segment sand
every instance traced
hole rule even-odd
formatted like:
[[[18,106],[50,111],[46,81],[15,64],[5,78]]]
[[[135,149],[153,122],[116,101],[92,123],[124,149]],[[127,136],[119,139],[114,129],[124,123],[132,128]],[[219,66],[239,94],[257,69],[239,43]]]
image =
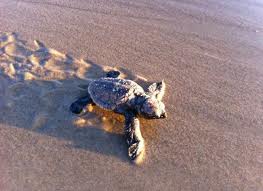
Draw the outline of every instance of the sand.
[[[0,190],[6,191],[39,190],[193,190],[263,190],[263,55],[263,5],[261,1],[234,0],[228,1],[180,1],[158,0],[115,1],[97,0],[91,1],[75,0],[15,1],[5,0],[0,2],[0,173]],[[91,79],[103,76],[107,70],[120,69],[123,78],[133,79],[145,88],[151,83],[164,79],[167,85],[167,90],[164,100],[167,108],[168,118],[164,120],[142,120],[141,129],[146,142],[146,153],[144,162],[139,166],[132,164],[127,155],[127,147],[122,135],[123,117],[95,107],[89,108],[90,112],[83,116],[77,116],[70,113],[69,106],[76,98],[84,94]]]

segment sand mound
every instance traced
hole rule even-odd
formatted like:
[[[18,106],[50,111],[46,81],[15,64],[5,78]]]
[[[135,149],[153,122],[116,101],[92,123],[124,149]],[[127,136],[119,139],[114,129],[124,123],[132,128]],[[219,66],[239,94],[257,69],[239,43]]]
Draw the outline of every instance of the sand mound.
[[[100,129],[104,132],[106,137],[112,134],[122,134],[123,117],[113,113],[104,111],[96,107],[92,112],[84,116],[80,117],[74,115],[69,112],[69,105],[78,97],[85,94],[90,78],[97,78],[105,75],[105,71],[113,69],[109,67],[102,67],[92,62],[74,58],[71,56],[47,47],[39,41],[35,40],[32,47],[22,40],[14,33],[0,33],[0,109],[3,113],[0,117],[0,122],[10,124],[10,125],[24,128],[39,132],[45,132],[49,135],[60,137],[65,137],[62,132],[68,131],[74,133],[71,129],[82,128],[87,128],[91,127]],[[147,80],[127,72],[123,72],[121,77],[128,77],[136,81],[144,82]],[[143,126],[148,127],[143,129],[144,136],[153,136],[153,130],[149,131],[145,130],[152,124],[143,121]],[[123,71],[123,69],[118,70]]]

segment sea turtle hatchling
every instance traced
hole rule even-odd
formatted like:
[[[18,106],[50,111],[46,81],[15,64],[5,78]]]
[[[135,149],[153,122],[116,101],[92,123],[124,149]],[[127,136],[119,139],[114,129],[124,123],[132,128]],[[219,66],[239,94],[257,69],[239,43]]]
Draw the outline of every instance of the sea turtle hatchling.
[[[121,114],[125,116],[125,129],[124,127],[125,136],[128,146],[128,154],[132,161],[136,161],[139,157],[144,151],[145,147],[144,140],[141,134],[139,121],[138,116],[150,119],[155,119],[166,118],[166,115],[164,103],[162,101],[165,91],[165,85],[164,81],[154,83],[147,88],[149,89],[145,92],[143,88],[135,82],[131,80],[125,79],[119,79],[120,72],[116,71],[109,71],[105,77],[98,79],[92,80],[88,87],[88,92],[85,96],[80,98],[70,105],[70,109],[73,113],[78,114],[82,113],[86,110],[84,108],[89,104],[95,104],[100,107],[104,109],[111,110],[117,113]]]

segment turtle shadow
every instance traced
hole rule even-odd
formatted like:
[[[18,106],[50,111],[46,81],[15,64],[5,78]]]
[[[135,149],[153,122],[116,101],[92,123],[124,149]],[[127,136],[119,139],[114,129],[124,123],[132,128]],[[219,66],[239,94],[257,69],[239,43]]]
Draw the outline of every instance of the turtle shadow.
[[[40,79],[30,68],[33,62],[32,55],[36,56],[40,69],[51,63],[50,59],[56,60],[58,64],[62,65],[62,71],[69,69],[74,70],[79,61],[70,55],[57,52],[44,45],[44,43],[37,41],[38,48],[35,50],[29,49],[25,41],[19,40],[17,32],[4,36],[0,36],[0,42],[9,40],[9,44],[15,42],[14,46],[19,54],[18,56],[13,51],[11,56],[6,53],[8,44],[1,47],[0,62],[10,64],[14,62],[14,68],[18,71],[27,70],[31,72],[33,77],[26,79],[22,76],[10,73],[0,73],[0,89],[4,91],[0,91],[0,123],[12,127],[25,129],[29,131],[59,139],[65,141],[66,146],[70,148],[85,150],[109,156],[113,156],[121,160],[126,162],[130,161],[127,154],[127,146],[122,133],[124,124],[123,117],[112,112],[103,110],[96,107],[93,111],[88,113],[84,116],[79,116],[71,113],[69,109],[70,105],[78,98],[86,94],[89,81],[89,79],[102,77],[106,75],[108,68],[89,59],[84,59],[81,62],[83,70],[81,74],[84,78],[73,75],[55,79]],[[139,78],[130,71],[123,68],[116,68],[127,78],[137,82],[145,88],[151,83]],[[142,121],[142,132],[145,138],[155,138],[157,133],[155,128],[151,128],[153,122]],[[29,68],[18,68],[21,66],[25,65]],[[52,59],[57,56],[59,59]],[[21,64],[15,65],[18,61]],[[19,58],[18,60],[13,58]]]
[[[2,101],[3,102],[0,106],[1,115],[0,116],[0,124],[6,124],[11,127],[20,128],[36,133],[56,138],[65,141],[68,148],[85,150],[109,156],[113,156],[125,162],[129,162],[126,143],[122,133],[123,128],[123,124],[114,113],[97,108],[97,110],[101,110],[101,113],[91,112],[81,116],[71,113],[69,108],[71,103],[80,95],[84,95],[84,91],[77,88],[71,91],[61,88],[57,88],[55,84],[54,87],[50,87],[52,82],[34,80],[32,81],[27,81],[26,84],[13,84],[11,87],[11,94],[10,89],[6,92],[11,96],[7,99]],[[44,95],[39,95],[44,89]],[[105,115],[107,116],[107,120],[105,121]],[[37,85],[39,89],[35,89]]]
[[[113,156],[125,162],[130,162],[127,153],[127,146],[122,133],[114,131],[108,132],[104,127],[105,124],[102,122],[98,122],[101,117],[93,113],[89,113],[84,116],[80,117],[70,113],[71,112],[64,112],[69,114],[66,117],[70,118],[68,120],[64,120],[59,118],[54,119],[49,121],[46,125],[40,126],[37,129],[31,130],[35,132],[57,138],[63,140],[67,141],[66,147],[74,149],[78,149],[85,150],[109,156]],[[84,124],[80,125],[73,122],[79,120],[85,120]],[[119,128],[119,131],[123,131],[119,123],[116,128]]]

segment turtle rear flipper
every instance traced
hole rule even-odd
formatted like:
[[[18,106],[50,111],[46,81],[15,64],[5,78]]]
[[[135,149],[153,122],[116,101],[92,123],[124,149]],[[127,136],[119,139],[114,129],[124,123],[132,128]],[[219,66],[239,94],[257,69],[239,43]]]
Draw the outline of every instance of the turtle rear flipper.
[[[85,109],[84,109],[88,104],[92,104],[93,102],[89,94],[88,95],[80,98],[71,104],[70,109],[71,112],[75,114],[79,114],[84,112]]]
[[[120,72],[118,71],[113,70],[111,71],[110,71],[106,73],[106,77],[113,78],[118,78],[120,74]]]

